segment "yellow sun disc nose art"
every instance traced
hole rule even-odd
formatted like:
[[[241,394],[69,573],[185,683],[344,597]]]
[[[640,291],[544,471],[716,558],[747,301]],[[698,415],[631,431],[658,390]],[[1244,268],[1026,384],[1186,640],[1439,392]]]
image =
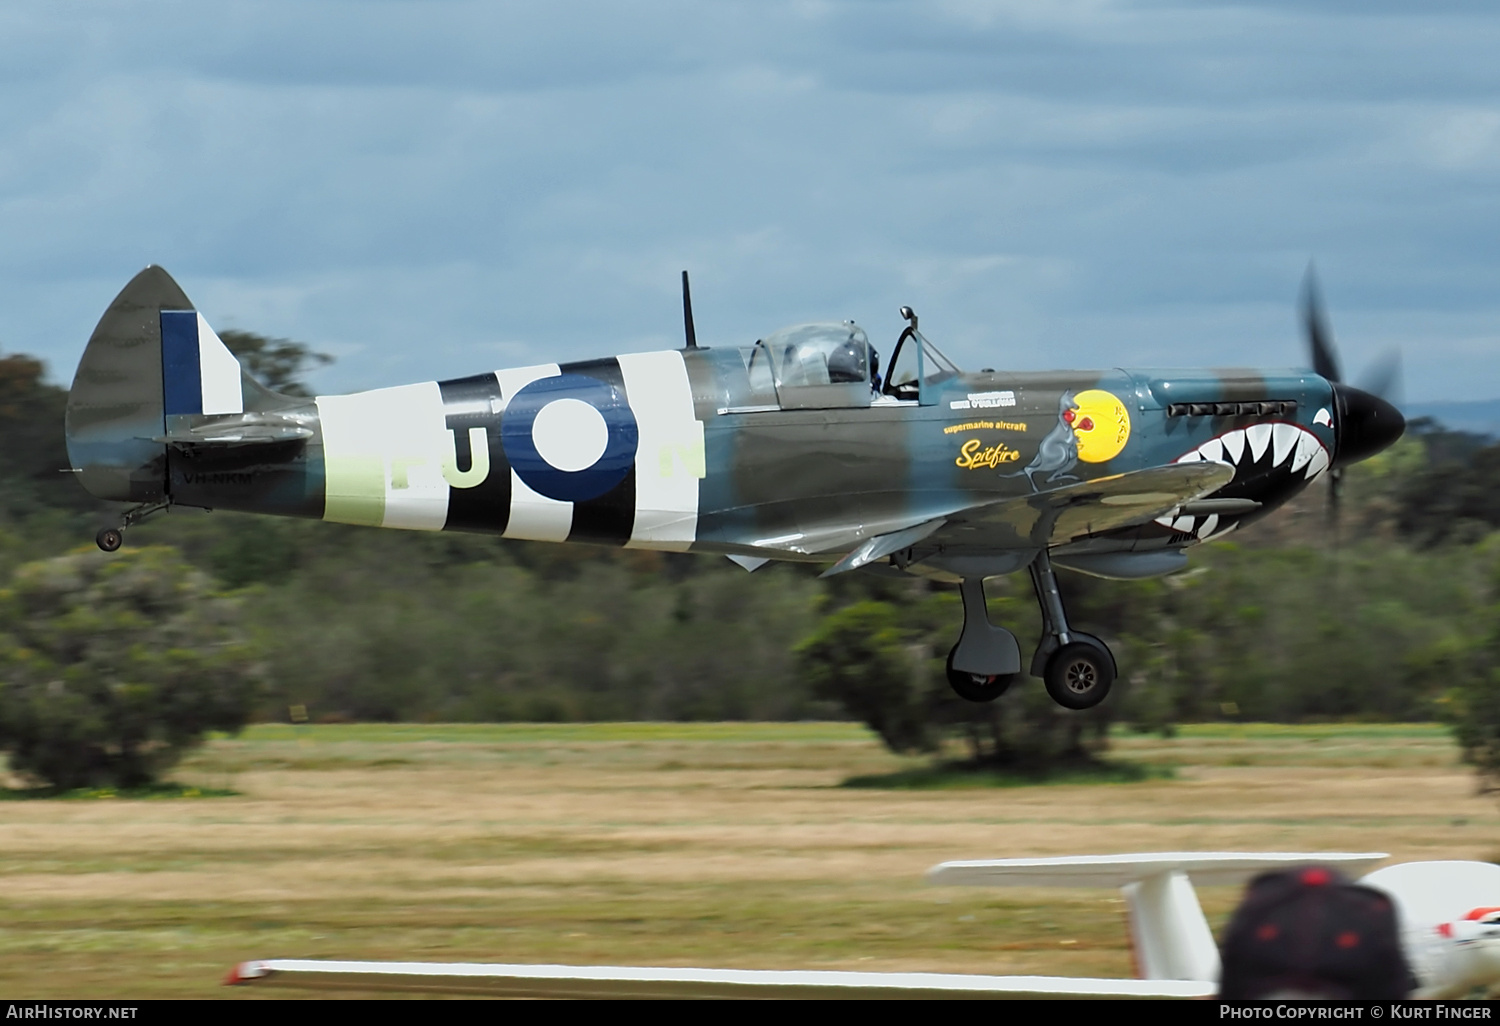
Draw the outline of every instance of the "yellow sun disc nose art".
[[[1130,435],[1130,419],[1126,408],[1119,398],[1107,391],[1092,389],[1079,392],[1074,400],[1078,407],[1073,425],[1077,441],[1079,459],[1088,463],[1100,463],[1112,459],[1122,451]]]

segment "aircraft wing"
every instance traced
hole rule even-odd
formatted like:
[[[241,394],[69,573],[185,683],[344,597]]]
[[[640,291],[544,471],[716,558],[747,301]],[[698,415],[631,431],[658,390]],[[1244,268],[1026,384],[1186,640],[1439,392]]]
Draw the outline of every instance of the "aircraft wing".
[[[1147,522],[1178,507],[1219,489],[1233,478],[1234,468],[1226,464],[1205,461],[1160,466],[1091,480],[1031,495],[1002,500],[948,514],[945,523],[923,539],[922,548],[935,544],[947,551],[987,552],[1060,545],[1080,537]]]
[[[1165,873],[1187,873],[1197,885],[1240,886],[1260,873],[1308,864],[1335,865],[1352,872],[1378,864],[1389,856],[1385,853],[1162,852],[1158,853],[1074,856],[944,862],[928,871],[927,883],[944,886],[1027,887],[1125,887]],[[1492,867],[1500,878],[1500,867]]]
[[[1083,998],[1203,998],[1217,993],[1215,983],[1198,981],[968,975],[962,974],[747,970],[694,968],[295,960],[248,961],[233,968],[226,984],[254,983],[302,987],[541,998],[927,999]]]

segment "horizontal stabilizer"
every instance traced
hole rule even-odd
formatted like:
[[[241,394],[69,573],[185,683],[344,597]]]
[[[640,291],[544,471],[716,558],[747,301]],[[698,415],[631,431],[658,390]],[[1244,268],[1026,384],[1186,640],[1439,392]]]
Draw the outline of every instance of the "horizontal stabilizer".
[[[299,421],[296,416],[276,413],[244,413],[213,418],[189,427],[174,424],[174,430],[165,435],[153,437],[151,441],[184,447],[203,446],[233,446],[260,445],[304,440],[314,437],[315,431]]]
[[[1070,856],[1051,858],[962,861],[942,863],[927,872],[927,883],[944,886],[1039,887],[1123,887],[1163,873],[1178,872],[1188,874],[1196,885],[1241,885],[1261,872],[1311,863],[1338,866],[1353,873],[1370,867],[1389,857],[1383,853],[1284,853],[1172,852],[1166,853]]]
[[[1218,989],[1212,984],[1178,981],[982,975],[591,966],[271,960],[242,963],[229,973],[227,984],[260,982],[308,987],[438,993],[463,993],[513,997],[816,999],[1111,998],[1208,998]]]

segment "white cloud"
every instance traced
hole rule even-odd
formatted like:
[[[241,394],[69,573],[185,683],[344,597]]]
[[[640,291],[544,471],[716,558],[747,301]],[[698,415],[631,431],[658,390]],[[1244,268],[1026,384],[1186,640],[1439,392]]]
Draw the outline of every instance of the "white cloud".
[[[855,316],[878,338],[895,338],[897,305],[909,302],[963,363],[991,366],[1218,364],[1285,342],[1277,363],[1299,362],[1292,302],[1307,258],[1318,256],[1342,338],[1386,344],[1407,330],[1442,366],[1407,361],[1410,397],[1481,398],[1496,394],[1500,205],[1489,182],[1500,154],[1500,16],[1481,5],[930,2],[693,3],[235,2],[211,5],[149,3],[18,5],[0,11],[0,345],[40,353],[66,379],[93,322],[121,283],[148,261],[167,265],[214,323],[305,339],[342,357],[322,378],[331,387],[356,387],[675,343],[680,333],[677,271],[692,270],[699,328],[707,340],[750,340],[796,319]]]

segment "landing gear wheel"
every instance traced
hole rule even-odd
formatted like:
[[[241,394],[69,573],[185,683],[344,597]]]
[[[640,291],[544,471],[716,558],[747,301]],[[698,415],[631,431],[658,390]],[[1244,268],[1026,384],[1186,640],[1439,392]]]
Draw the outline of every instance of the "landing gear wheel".
[[[1091,644],[1075,642],[1059,648],[1047,661],[1044,678],[1047,692],[1059,705],[1072,710],[1090,709],[1103,701],[1110,691],[1115,675],[1113,663],[1108,654]]]
[[[105,528],[100,530],[96,536],[96,544],[103,552],[114,552],[121,548],[123,541],[123,532],[116,528]]]
[[[956,694],[967,701],[978,703],[993,701],[1005,692],[1018,674],[984,675],[954,670],[953,664],[954,655],[957,650],[956,644],[948,655],[946,665],[946,675],[948,682]]]

